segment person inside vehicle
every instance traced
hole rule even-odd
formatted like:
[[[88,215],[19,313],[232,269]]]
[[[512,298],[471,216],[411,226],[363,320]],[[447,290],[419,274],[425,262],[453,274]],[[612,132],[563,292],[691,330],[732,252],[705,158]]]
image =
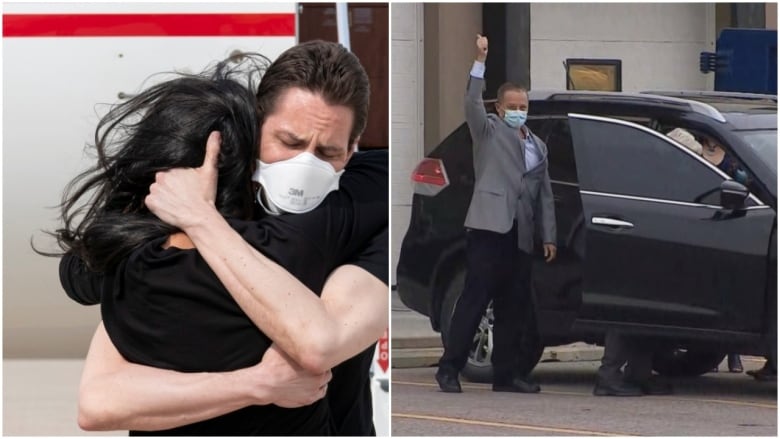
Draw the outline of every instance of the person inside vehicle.
[[[682,128],[675,128],[667,133],[666,135],[671,138],[675,140],[692,151],[698,155],[702,155],[703,147],[690,132]]]
[[[702,135],[698,139],[702,146],[702,156],[708,161],[736,181],[746,186],[751,192],[756,193],[754,182],[747,172],[737,159],[726,151],[712,136]]]
[[[687,147],[692,151],[701,156],[736,180],[744,184],[748,183],[747,173],[740,168],[736,160],[727,155],[723,149],[708,137],[704,136],[700,136],[706,146],[704,146],[689,132],[681,127],[671,131],[667,135]],[[735,353],[727,354],[727,363],[728,371],[732,373],[739,373],[743,372],[743,367],[740,355]],[[717,365],[712,371],[717,373],[719,369]]]
[[[97,144],[102,161],[64,204],[72,209],[89,188],[103,188],[88,220],[75,224],[72,210],[63,214],[66,226],[58,232],[68,252],[61,262],[62,284],[73,298],[85,304],[101,301],[106,329],[99,329],[91,347],[117,345],[94,351],[114,356],[110,371],[98,358],[88,357],[81,397],[108,419],[97,417],[97,428],[157,430],[189,425],[164,434],[292,433],[297,434],[372,434],[370,395],[365,387],[374,343],[387,325],[386,250],[386,153],[356,153],[349,159],[366,120],[368,80],[356,59],[346,67],[339,62],[355,56],[326,42],[301,44],[282,55],[268,70],[257,93],[260,101],[218,69],[214,77],[186,78],[148,90],[110,114],[100,126],[108,128]],[[116,348],[129,360],[178,371],[231,370],[249,367],[268,356],[271,339],[322,381],[328,379],[327,369],[336,366],[326,400],[296,410],[254,404],[285,401],[285,395],[272,395],[261,401],[247,397],[247,391],[232,401],[220,387],[206,387],[203,374],[185,374],[120,364]],[[330,182],[337,164],[349,161],[338,190],[325,197],[333,185],[326,185],[312,205],[289,204],[274,193],[291,173],[286,161],[323,178],[321,160],[330,168]],[[259,150],[264,209],[286,212],[311,211],[297,215],[261,215],[261,219],[248,221],[253,199],[250,182],[259,128],[262,132]],[[309,328],[329,339],[322,357],[307,358],[299,335]],[[365,105],[343,102],[328,95],[334,88],[343,91],[356,87],[365,91]],[[320,88],[290,82],[290,64],[301,75],[322,79]],[[345,88],[318,68],[338,73],[340,80],[349,70],[363,72]],[[200,163],[207,134],[217,128],[222,135],[210,134],[203,167],[156,172]],[[299,277],[302,283],[243,241],[242,236]],[[186,201],[186,209],[170,208],[171,187],[176,187],[175,202]],[[120,132],[116,154],[107,150],[107,139]],[[119,232],[127,227],[138,236],[130,245]],[[132,261],[144,263],[143,276],[133,275]],[[171,261],[185,262],[192,270],[184,270]],[[152,213],[179,224],[160,222]],[[124,383],[138,376],[130,390]],[[329,123],[313,123],[312,116]],[[150,309],[150,301],[164,300]],[[188,280],[176,281],[189,271]],[[128,124],[143,113],[137,124]],[[321,300],[312,291],[323,291]],[[234,217],[227,222],[220,213]],[[209,218],[208,227],[198,221]]]
[[[703,147],[702,156],[732,178],[746,186],[753,193],[759,193],[754,181],[745,170],[736,158],[729,154],[714,138],[704,135],[699,139]],[[770,357],[766,357],[766,361],[763,367],[759,369],[747,371],[746,373],[755,379],[761,381],[776,381],[777,375],[777,370]],[[728,361],[728,367],[731,372],[742,372],[743,368],[741,360],[737,354],[729,354]]]

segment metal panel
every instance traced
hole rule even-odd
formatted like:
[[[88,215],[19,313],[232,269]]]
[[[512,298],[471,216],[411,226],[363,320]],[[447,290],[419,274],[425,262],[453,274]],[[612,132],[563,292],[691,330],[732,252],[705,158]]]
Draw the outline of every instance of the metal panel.
[[[119,92],[131,94],[166,77],[155,73],[175,70],[196,72],[236,50],[257,51],[273,59],[296,42],[294,34],[272,37],[236,36],[228,32],[219,37],[24,37],[3,39],[3,146],[4,207],[3,262],[4,338],[5,356],[83,356],[99,319],[97,307],[87,308],[76,304],[66,297],[59,284],[56,258],[46,258],[32,252],[30,238],[42,249],[55,250],[55,244],[40,231],[56,228],[57,206],[66,183],[94,162],[94,157],[84,155],[84,146],[91,141],[98,120],[118,98]],[[180,13],[236,14],[278,13],[295,15],[295,4],[239,4],[75,3],[41,4],[14,3],[4,5],[4,13],[75,14],[99,13],[108,14],[157,14]]]

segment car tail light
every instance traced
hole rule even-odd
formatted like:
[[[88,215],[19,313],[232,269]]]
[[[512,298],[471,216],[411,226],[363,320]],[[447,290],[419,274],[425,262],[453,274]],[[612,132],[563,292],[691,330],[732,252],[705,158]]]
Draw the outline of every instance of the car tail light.
[[[443,163],[440,159],[428,158],[424,158],[417,166],[413,172],[411,178],[415,185],[415,193],[419,194],[432,196],[437,194],[449,185],[449,180]]]

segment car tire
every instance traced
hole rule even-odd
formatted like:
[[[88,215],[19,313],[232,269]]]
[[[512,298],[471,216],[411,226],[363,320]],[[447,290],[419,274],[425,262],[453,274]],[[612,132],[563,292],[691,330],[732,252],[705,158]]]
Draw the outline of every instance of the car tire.
[[[466,364],[461,373],[468,381],[479,383],[492,383],[493,375],[493,368],[491,360],[493,348],[493,311],[491,302],[481,320],[473,341]],[[544,347],[537,328],[535,307],[530,307],[527,312],[527,316],[521,319],[525,325],[518,355],[518,367],[516,371],[517,376],[524,377],[531,373],[538,363],[544,351]]]
[[[493,369],[491,359],[493,348],[493,309],[491,301],[482,317],[478,328],[475,334],[464,369],[460,372],[466,380],[477,383],[492,383]]]
[[[721,353],[705,352],[701,352],[693,350],[673,349],[657,352],[653,356],[653,368],[659,375],[670,377],[695,377],[710,372],[723,361],[725,354]]]

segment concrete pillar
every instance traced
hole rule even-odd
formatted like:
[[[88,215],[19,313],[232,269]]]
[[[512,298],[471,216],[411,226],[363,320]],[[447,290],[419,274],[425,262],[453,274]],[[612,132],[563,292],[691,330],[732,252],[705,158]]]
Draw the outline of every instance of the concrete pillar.
[[[490,50],[487,63],[486,82],[486,97],[495,99],[497,90],[506,81],[530,88],[530,3],[487,3],[482,5],[483,11],[483,28],[490,40]]]
[[[482,32],[482,16],[481,3],[424,3],[424,27],[425,41],[424,54],[425,146],[425,154],[429,153],[434,147],[464,121],[463,100],[467,78],[476,53],[476,34]]]

